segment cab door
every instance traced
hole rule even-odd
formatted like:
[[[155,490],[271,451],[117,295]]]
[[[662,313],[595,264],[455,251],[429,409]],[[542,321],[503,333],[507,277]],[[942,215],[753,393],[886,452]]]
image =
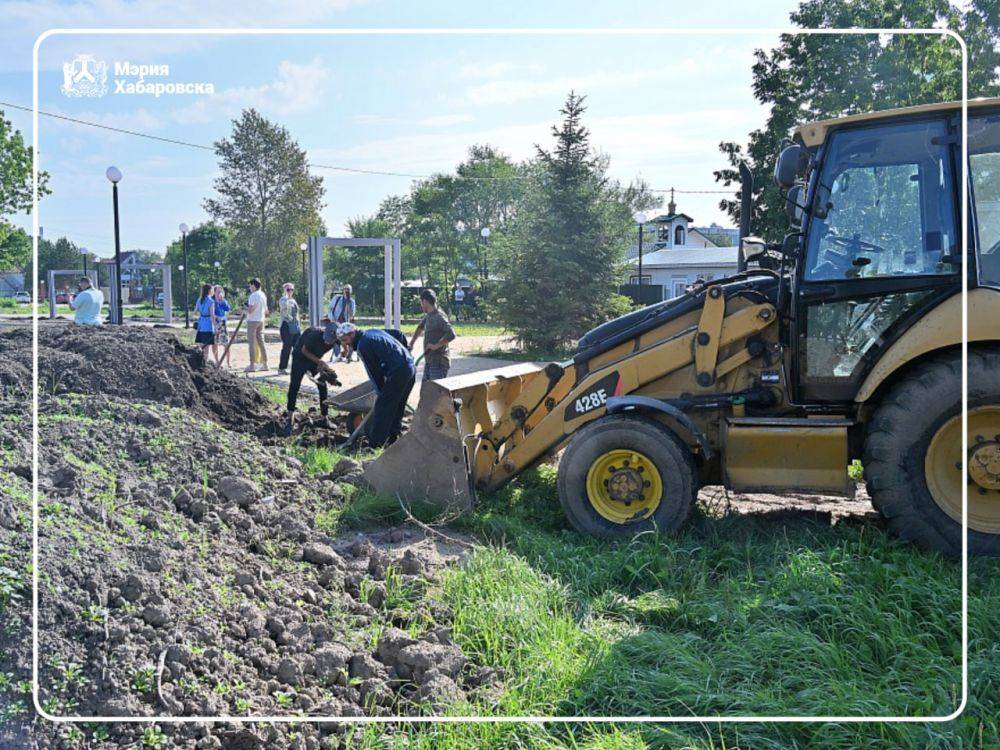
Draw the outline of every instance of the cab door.
[[[927,310],[960,289],[961,245],[957,227],[956,163],[957,123],[943,116],[854,127],[832,133],[825,144],[806,227],[805,249],[795,279],[794,362],[797,400],[802,403],[851,402],[861,381],[887,346]]]

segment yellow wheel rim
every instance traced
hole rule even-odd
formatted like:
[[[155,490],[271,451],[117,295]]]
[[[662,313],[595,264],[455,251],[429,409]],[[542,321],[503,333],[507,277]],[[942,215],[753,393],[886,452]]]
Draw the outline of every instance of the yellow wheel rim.
[[[637,451],[624,449],[616,449],[603,454],[595,460],[588,471],[586,484],[589,501],[596,511],[604,518],[614,523],[623,525],[648,519],[658,508],[663,494],[663,485],[660,473],[653,462],[645,455]]]
[[[935,502],[949,517],[960,523],[962,519],[962,482],[968,485],[968,524],[970,529],[985,533],[1000,533],[1000,406],[990,405],[970,409],[968,416],[968,438],[969,450],[964,473],[961,458],[961,414],[946,421],[932,438],[925,457],[925,476],[928,488]]]

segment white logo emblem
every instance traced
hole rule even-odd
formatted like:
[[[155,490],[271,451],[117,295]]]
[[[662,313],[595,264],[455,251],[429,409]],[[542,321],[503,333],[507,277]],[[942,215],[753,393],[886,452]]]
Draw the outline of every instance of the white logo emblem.
[[[64,95],[71,97],[97,97],[104,96],[107,92],[108,66],[106,62],[98,60],[91,54],[78,54],[71,62],[63,63],[63,84],[61,90]]]

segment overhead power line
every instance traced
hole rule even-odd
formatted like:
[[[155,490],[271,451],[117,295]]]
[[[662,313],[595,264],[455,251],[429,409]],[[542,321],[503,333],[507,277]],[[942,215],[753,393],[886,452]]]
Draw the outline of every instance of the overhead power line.
[[[165,137],[128,129],[116,127],[50,112],[38,110],[38,114],[63,121],[118,133],[201,150],[214,151],[214,147],[202,144]],[[410,173],[349,167],[338,165],[329,165],[310,162],[309,167],[350,173],[399,177],[414,179],[429,179],[435,175]],[[505,177],[454,175],[453,179],[480,181],[496,181],[523,180],[528,178],[517,176]],[[731,194],[732,191],[718,190],[684,190],[669,188],[665,189],[651,189],[650,192],[663,193],[673,191],[682,194]],[[0,101],[0,105],[27,112],[34,112],[34,108],[3,101]]]

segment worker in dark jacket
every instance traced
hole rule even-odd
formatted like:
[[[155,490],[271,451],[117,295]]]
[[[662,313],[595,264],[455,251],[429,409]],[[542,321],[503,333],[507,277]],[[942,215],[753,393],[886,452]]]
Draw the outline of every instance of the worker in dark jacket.
[[[407,401],[415,382],[415,368],[414,361],[406,346],[406,337],[399,331],[375,329],[361,330],[350,322],[338,324],[337,335],[341,343],[349,346],[357,352],[377,393],[376,402],[368,419],[363,436],[369,447],[383,447],[389,445],[399,437],[402,419]]]
[[[340,385],[333,370],[322,359],[325,354],[332,349],[336,341],[336,327],[332,324],[323,328],[311,327],[300,336],[293,349],[290,380],[287,397],[286,416],[286,423],[282,431],[285,436],[291,436],[293,417],[302,380],[307,373],[317,377],[316,383],[319,395],[321,415],[325,417],[328,412],[327,398],[328,394],[327,384]]]

